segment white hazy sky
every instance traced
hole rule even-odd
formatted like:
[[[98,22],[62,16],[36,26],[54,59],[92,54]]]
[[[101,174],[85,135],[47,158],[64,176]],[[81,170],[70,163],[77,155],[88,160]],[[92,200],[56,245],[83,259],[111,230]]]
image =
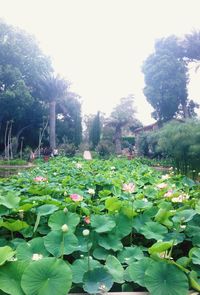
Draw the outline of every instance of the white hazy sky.
[[[145,124],[153,122],[150,115],[152,109],[146,101],[142,90],[144,86],[143,75],[141,71],[142,63],[153,50],[154,43],[157,38],[165,37],[171,34],[182,35],[190,32],[194,29],[200,29],[200,0],[0,0],[0,18],[11,24],[16,25],[35,35],[45,53],[51,56],[55,70],[72,82],[71,89],[76,92],[83,98],[83,113],[94,113],[98,110],[109,113],[121,98],[134,93],[137,110],[137,117]],[[190,97],[200,103],[200,71],[196,74],[192,73],[189,88]]]

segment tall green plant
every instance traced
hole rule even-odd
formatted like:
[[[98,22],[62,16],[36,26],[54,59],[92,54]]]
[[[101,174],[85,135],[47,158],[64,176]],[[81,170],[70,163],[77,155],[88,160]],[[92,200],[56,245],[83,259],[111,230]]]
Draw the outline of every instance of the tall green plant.
[[[200,170],[200,120],[188,120],[185,122],[171,122],[167,124],[162,128],[158,134],[158,150],[163,152],[174,159],[174,163],[178,170],[186,174],[190,171],[195,170],[196,172]]]

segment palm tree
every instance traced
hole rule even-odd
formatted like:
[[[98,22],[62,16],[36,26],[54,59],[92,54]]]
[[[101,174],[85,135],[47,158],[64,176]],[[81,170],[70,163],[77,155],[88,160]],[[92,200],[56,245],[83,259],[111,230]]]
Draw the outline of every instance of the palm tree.
[[[56,146],[56,104],[60,99],[64,97],[68,88],[69,84],[68,82],[59,76],[51,75],[48,76],[43,78],[41,82],[41,86],[42,94],[43,98],[49,102],[49,113],[50,141],[50,147],[53,151],[54,150]]]

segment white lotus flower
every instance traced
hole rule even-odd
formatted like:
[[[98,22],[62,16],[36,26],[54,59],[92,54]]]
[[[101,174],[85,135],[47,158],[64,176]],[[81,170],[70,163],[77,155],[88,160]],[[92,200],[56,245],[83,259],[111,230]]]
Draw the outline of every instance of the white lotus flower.
[[[42,254],[34,253],[32,256],[32,260],[36,261],[42,259],[43,257],[43,255]]]

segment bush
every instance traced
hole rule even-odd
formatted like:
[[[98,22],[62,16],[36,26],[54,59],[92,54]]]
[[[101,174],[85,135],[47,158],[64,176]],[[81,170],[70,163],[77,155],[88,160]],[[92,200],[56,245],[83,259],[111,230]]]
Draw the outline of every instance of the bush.
[[[143,133],[138,137],[137,144],[139,155],[152,157],[153,158],[163,158],[172,159],[174,165],[178,171],[187,175],[194,177],[194,173],[197,175],[200,170],[200,120],[190,120],[183,122],[172,121],[164,125],[160,130],[156,131]]]
[[[63,156],[71,157],[75,156],[76,152],[76,148],[74,144],[63,144],[59,146],[59,154]]]
[[[111,141],[102,141],[98,144],[97,149],[97,153],[98,153],[100,157],[106,158],[110,156],[114,151],[113,145],[109,142]]]
[[[158,135],[158,150],[166,154],[174,160],[175,165],[179,172],[186,174],[189,172],[194,170],[196,172],[200,171],[200,120],[188,120],[182,123],[174,121],[167,124],[161,129]]]

